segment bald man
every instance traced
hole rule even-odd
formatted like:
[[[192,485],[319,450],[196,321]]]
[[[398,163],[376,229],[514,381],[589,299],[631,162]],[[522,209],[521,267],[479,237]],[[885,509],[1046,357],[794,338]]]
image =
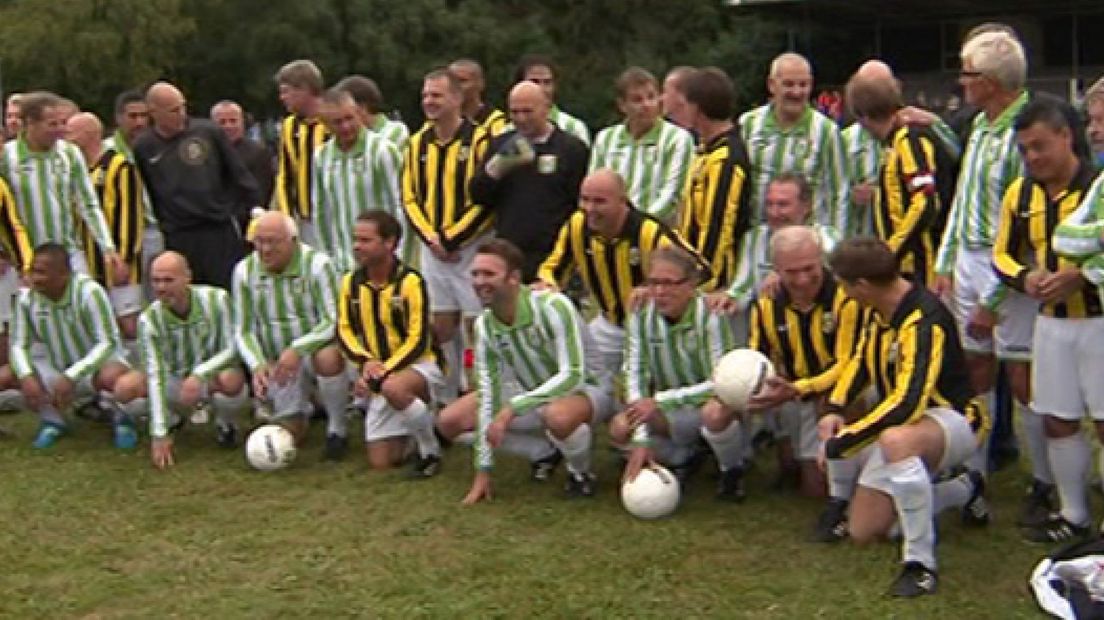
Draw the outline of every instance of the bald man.
[[[139,168],[165,239],[166,249],[178,251],[188,259],[196,282],[229,289],[233,267],[245,252],[237,222],[238,217],[247,217],[250,209],[261,202],[256,181],[237,155],[222,132],[211,122],[201,119],[188,119],[184,95],[174,85],[159,81],[146,92],[153,129],[140,135],[133,146]]]
[[[848,178],[842,138],[835,122],[810,106],[809,99],[813,85],[813,72],[809,61],[797,53],[787,52],[776,57],[771,64],[767,84],[771,98],[767,104],[743,114],[739,120],[742,136],[747,146],[751,161],[752,197],[752,220],[755,225],[765,220],[765,193],[771,179],[783,172],[797,172],[809,181],[813,191],[813,216],[816,221],[842,231],[848,230]]]
[[[474,201],[495,211],[497,236],[508,240],[521,249],[524,255],[522,270],[523,282],[531,282],[535,277],[539,266],[552,250],[555,240],[549,232],[559,229],[577,206],[580,185],[587,169],[588,151],[585,143],[551,123],[548,118],[550,104],[541,87],[531,82],[521,82],[511,89],[508,101],[513,129],[493,140],[489,150],[494,154],[471,182],[470,190]]]
[[[246,120],[244,111],[238,103],[230,100],[222,100],[211,107],[210,118],[223,132],[239,157],[253,175],[259,186],[261,205],[268,205],[274,186],[275,168],[275,160],[273,154],[264,143],[246,136]]]
[[[115,382],[115,399],[132,418],[145,413],[149,413],[151,445],[150,456],[155,467],[163,469],[174,464],[173,433],[183,426],[182,414],[190,412],[193,423],[207,423],[206,403],[209,398],[216,416],[216,437],[218,445],[231,449],[236,445],[237,427],[234,419],[249,403],[245,379],[234,345],[229,294],[220,288],[192,284],[191,270],[184,255],[167,250],[152,262],[150,278],[156,299],[138,318],[138,330],[143,370],[132,370]]]

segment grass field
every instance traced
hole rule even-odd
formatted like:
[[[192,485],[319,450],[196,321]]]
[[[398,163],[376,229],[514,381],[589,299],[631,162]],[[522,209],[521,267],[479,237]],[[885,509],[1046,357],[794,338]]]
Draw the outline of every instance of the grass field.
[[[471,478],[470,451],[458,446],[446,456],[444,474],[426,482],[406,482],[397,474],[368,473],[359,449],[343,464],[320,463],[320,427],[291,469],[267,475],[247,469],[240,451],[219,451],[207,427],[189,428],[178,441],[177,467],[164,473],[151,468],[146,450],[122,455],[109,446],[109,428],[81,421],[49,454],[34,454],[28,446],[36,424],[30,415],[0,418],[15,436],[0,442],[0,532],[0,616],[15,618],[278,617],[411,617],[1010,618],[1039,616],[1026,584],[1027,573],[1046,549],[1021,542],[1012,524],[1022,477],[1012,470],[997,475],[993,490],[998,519],[986,530],[964,530],[950,514],[941,523],[941,591],[917,602],[893,600],[881,595],[896,573],[896,546],[821,546],[803,542],[821,504],[765,490],[773,472],[765,457],[749,480],[750,499],[741,506],[713,502],[711,477],[700,473],[676,517],[658,522],[637,522],[620,509],[613,457],[602,448],[597,451],[600,494],[594,501],[560,499],[561,468],[554,485],[531,484],[524,462],[500,459],[496,502],[468,509],[458,505]]]

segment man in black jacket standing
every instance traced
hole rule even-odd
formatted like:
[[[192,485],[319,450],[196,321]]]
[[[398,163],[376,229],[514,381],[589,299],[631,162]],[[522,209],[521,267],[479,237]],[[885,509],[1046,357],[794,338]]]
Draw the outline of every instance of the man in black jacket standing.
[[[195,282],[229,289],[233,267],[244,255],[242,236],[235,221],[261,202],[256,182],[218,127],[206,120],[188,118],[184,96],[176,87],[166,82],[159,82],[150,87],[146,96],[153,128],[137,138],[133,148],[137,163],[165,238],[165,249],[183,253],[191,266]]]
[[[492,141],[488,151],[493,154],[471,182],[469,190],[473,201],[494,211],[496,234],[522,249],[524,256],[522,274],[524,283],[534,280],[539,266],[550,253],[556,241],[555,234],[577,207],[580,185],[586,173],[589,151],[585,143],[548,121],[550,103],[540,87],[530,82],[521,82],[511,90],[508,101],[509,112],[513,127]]]

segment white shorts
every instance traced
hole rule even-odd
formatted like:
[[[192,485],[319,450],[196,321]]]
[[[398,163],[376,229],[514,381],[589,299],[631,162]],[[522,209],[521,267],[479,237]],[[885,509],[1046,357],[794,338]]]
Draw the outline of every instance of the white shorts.
[[[408,435],[409,431],[402,414],[387,404],[383,397],[377,395],[372,398],[366,412],[364,423],[364,436],[366,442],[379,441],[395,437]],[[409,366],[426,380],[431,402],[425,404],[432,408],[434,404],[439,402],[439,395],[445,384],[444,376],[438,364],[430,361],[421,361]]]
[[[18,269],[13,266],[9,266],[8,270],[0,277],[0,320],[3,324],[4,329],[4,333],[8,333],[8,328],[13,316],[13,309],[15,301],[20,289],[21,285]]]
[[[944,440],[944,449],[940,464],[936,473],[942,473],[967,461],[979,448],[978,438],[964,415],[954,410],[945,408],[932,408],[924,412],[925,416],[937,422],[943,430]]]
[[[969,318],[983,297],[995,289],[999,281],[992,267],[992,249],[960,250],[954,269],[953,303],[949,307],[955,317],[964,349],[969,352],[984,354],[995,354],[999,359],[1030,362],[1033,328],[1039,305],[1037,301],[1017,291],[1009,289],[1007,295],[998,308],[999,322],[994,331],[994,339],[978,340],[966,334],[965,327]]]
[[[590,401],[592,408],[592,424],[611,416],[614,405],[612,395],[606,387],[600,385],[596,386],[587,385],[581,391]],[[543,415],[546,404],[526,411],[519,411],[509,426],[510,431],[523,432],[530,432],[544,429]],[[502,388],[502,401],[505,402],[522,392],[521,386],[515,381],[503,381]]]
[[[123,317],[138,314],[142,309],[142,299],[143,295],[141,286],[137,284],[129,284],[127,285],[111,287],[109,290],[109,295],[113,311],[117,317]]]
[[[788,401],[770,413],[778,418],[779,426],[783,436],[788,436],[793,447],[795,459],[805,461],[813,461],[818,457],[820,442],[817,430],[817,410],[816,401]]]
[[[55,368],[49,360],[35,357],[31,359],[36,374],[46,392],[53,395],[52,386],[55,380],[64,373]],[[75,384],[74,395],[75,400],[78,401],[91,397],[95,397],[96,392],[91,381],[96,373],[92,373],[81,379]],[[47,407],[53,407],[48,404]]]
[[[277,385],[275,381],[270,381],[269,388],[269,397],[272,403],[273,417],[279,419],[308,414],[311,410],[310,402],[311,388],[316,381],[317,376],[313,368],[313,358],[309,355],[304,355],[301,360],[299,373],[284,385]],[[345,375],[351,383],[355,378],[355,368],[350,364],[346,364],[346,370]]]
[[[622,365],[625,337],[624,329],[608,320],[604,315],[599,314],[589,322],[588,328],[594,343],[601,357],[604,369],[619,376]]]
[[[459,250],[459,262],[449,263],[438,260],[424,243],[422,247],[420,261],[422,274],[426,280],[432,312],[446,313],[459,312],[468,317],[478,316],[482,310],[482,306],[472,287],[470,269],[476,251],[482,240],[477,240]]]
[[[668,424],[670,440],[678,446],[694,446],[701,437],[701,408],[692,406],[675,409],[666,413],[665,418]]]
[[[1035,355],[1032,366],[1032,408],[1040,413],[1071,421],[1081,420],[1087,411],[1095,421],[1104,421],[1104,317],[1082,318],[1058,318],[1040,315],[1036,320],[1034,343]]]

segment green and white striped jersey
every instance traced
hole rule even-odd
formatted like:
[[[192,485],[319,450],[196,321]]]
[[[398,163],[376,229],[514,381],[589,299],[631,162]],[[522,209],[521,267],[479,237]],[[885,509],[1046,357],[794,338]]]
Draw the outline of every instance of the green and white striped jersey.
[[[61,299],[54,301],[31,289],[22,289],[16,301],[10,339],[10,364],[17,378],[29,377],[35,370],[32,359],[32,349],[37,343],[43,349],[50,364],[74,382],[90,376],[111,359],[125,364],[120,335],[107,293],[101,285],[86,275],[73,273]]]
[[[935,271],[939,274],[952,274],[958,248],[987,249],[992,247],[997,232],[1003,196],[1009,185],[1024,173],[1024,166],[1015,140],[1014,121],[1030,98],[1025,91],[995,119],[991,122],[983,112],[975,116],[966,146],[946,228],[935,260]]]
[[[745,310],[756,298],[760,284],[773,269],[770,250],[771,229],[764,223],[748,230],[743,239],[735,277],[727,292],[729,296],[739,301],[741,311]],[[826,257],[841,239],[839,232],[834,228],[818,224],[811,225],[819,237],[823,253]]]
[[[115,248],[95,191],[86,163],[79,149],[71,143],[60,139],[47,151],[40,153],[31,150],[22,136],[4,144],[0,164],[0,174],[10,185],[19,216],[25,227],[32,247],[48,242],[61,243],[71,252],[82,249],[76,229],[73,208],[86,225],[103,253],[114,252]]]
[[[476,470],[489,471],[493,465],[493,454],[486,438],[486,430],[504,403],[502,374],[509,368],[523,391],[509,399],[508,404],[517,416],[556,399],[580,392],[587,385],[596,386],[601,367],[601,363],[582,319],[566,295],[549,291],[533,291],[523,285],[519,290],[515,318],[512,325],[503,324],[488,308],[475,321],[475,371],[479,397],[477,438],[474,453]]]
[[[703,294],[698,292],[677,322],[672,323],[659,312],[652,301],[630,315],[626,321],[623,375],[628,404],[646,398],[653,398],[664,413],[687,406],[700,407],[713,395],[712,371],[720,357],[735,347],[729,319],[708,310]],[[648,425],[642,424],[633,433],[633,444],[648,444]]]
[[[877,186],[879,170],[883,159],[884,146],[868,131],[860,123],[856,122],[841,131],[847,161],[849,182],[852,188],[858,184],[867,183]],[[850,235],[873,235],[873,221],[870,206],[859,205],[849,200],[850,210],[848,220],[852,228]]]
[[[639,139],[633,137],[625,123],[610,126],[597,134],[592,151],[588,169],[610,168],[618,172],[626,181],[629,198],[638,209],[669,223],[673,223],[695,150],[693,135],[665,119],[659,119],[652,128]]]
[[[403,122],[389,119],[383,114],[376,114],[372,126],[367,128],[372,132],[386,139],[392,143],[400,154],[400,159],[405,151],[410,135],[408,128]]]
[[[316,151],[312,164],[312,180],[313,216],[319,241],[319,248],[329,254],[337,270],[342,273],[356,268],[351,246],[356,215],[368,210],[381,209],[404,221],[399,183],[402,169],[402,158],[395,146],[386,139],[362,128],[356,143],[347,152],[341,149],[335,138],[330,138]]]
[[[149,431],[153,437],[163,437],[168,433],[169,403],[167,391],[170,378],[182,379],[193,375],[206,381],[236,362],[237,354],[234,345],[231,309],[228,293],[220,288],[201,285],[192,285],[189,293],[190,301],[188,315],[184,317],[179,316],[159,300],[155,301],[140,315],[138,325],[138,343],[145,372],[147,376],[151,418]]]
[[[548,114],[548,120],[557,126],[562,130],[580,139],[590,148],[591,143],[591,139],[589,130],[584,122],[577,118],[563,111],[554,105]],[[506,131],[513,128],[512,124],[507,125]]]
[[[849,214],[849,181],[843,141],[839,128],[834,121],[809,106],[795,125],[785,129],[779,126],[771,103],[742,114],[739,120],[742,135],[751,161],[752,195],[752,224],[765,222],[765,195],[769,180],[784,172],[796,172],[804,176],[811,186],[813,195],[813,216],[817,222],[842,231],[849,230],[847,219]]]
[[[262,264],[255,251],[235,266],[232,285],[233,300],[234,336],[238,354],[249,369],[254,372],[263,365],[274,362],[285,349],[293,348],[301,355],[312,354],[332,342],[335,335],[337,274],[329,256],[300,242],[290,262],[281,273],[271,273]]]
[[[1104,289],[1104,244],[1100,241],[1104,231],[1104,174],[1098,174],[1095,180],[1086,192],[1078,208],[1055,228],[1052,241],[1054,253],[1081,262],[1081,271],[1084,278],[1095,285],[1100,289]]]

